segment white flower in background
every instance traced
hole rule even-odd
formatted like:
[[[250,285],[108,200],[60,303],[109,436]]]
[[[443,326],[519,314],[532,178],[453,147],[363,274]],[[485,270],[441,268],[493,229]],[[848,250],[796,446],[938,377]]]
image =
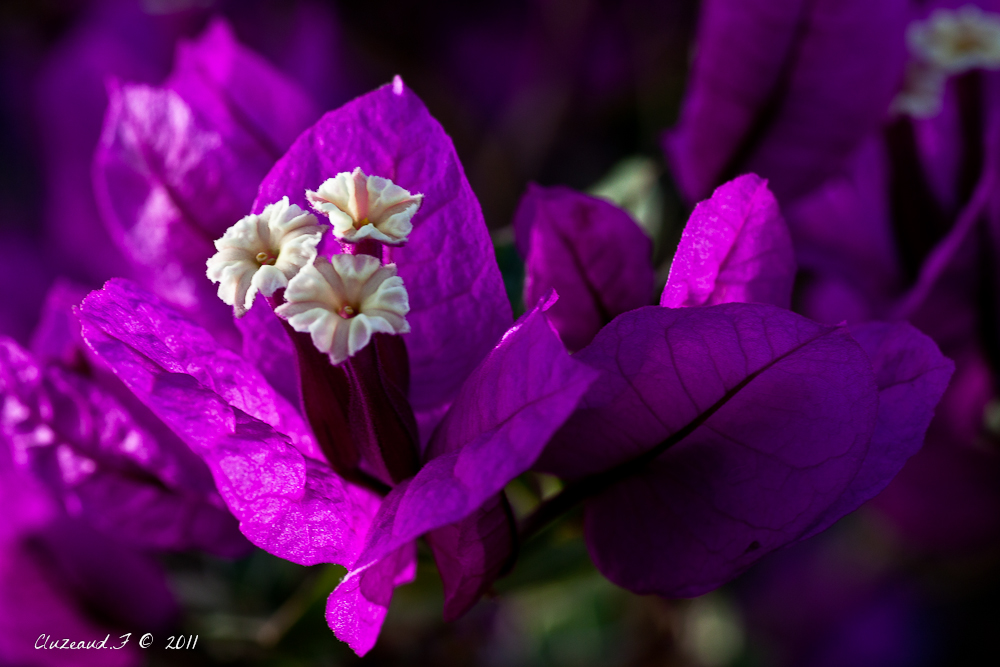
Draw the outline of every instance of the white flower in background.
[[[219,283],[218,295],[227,304],[233,306],[236,316],[241,317],[252,307],[257,291],[269,297],[277,290],[286,287],[302,267],[311,265],[316,256],[323,229],[313,215],[290,203],[284,196],[280,201],[270,204],[259,214],[248,215],[227,230],[221,239],[215,241],[217,253],[207,261],[207,275],[210,280]]]
[[[907,42],[912,55],[928,64],[952,74],[959,73],[977,68],[992,69],[1000,67],[1000,15],[984,12],[979,7],[968,5],[956,10],[939,9],[933,12],[927,20],[912,23],[907,30]]]
[[[1000,69],[1000,14],[984,12],[979,7],[968,5],[955,10],[937,9],[926,20],[915,21],[909,25],[906,36],[911,59],[907,67],[904,86],[892,102],[890,111],[918,118],[932,118],[940,112],[946,83],[950,76],[976,69]]]

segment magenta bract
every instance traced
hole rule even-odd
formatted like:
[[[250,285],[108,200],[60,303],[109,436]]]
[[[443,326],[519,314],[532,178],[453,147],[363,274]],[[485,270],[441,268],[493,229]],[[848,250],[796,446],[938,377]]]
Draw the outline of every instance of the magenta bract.
[[[791,239],[774,197],[764,180],[752,173],[737,178],[715,190],[711,198],[697,205],[686,225],[679,245],[672,261],[670,274],[660,300],[660,306],[673,308],[737,302],[771,303],[785,308],[789,308],[796,267]]]
[[[550,310],[550,318],[568,349],[574,351],[586,346],[603,326],[622,313],[651,303],[653,289],[652,242],[626,212],[607,202],[561,187],[544,188],[530,184],[519,205],[513,222],[519,251],[526,262],[524,302],[532,305],[554,288],[560,299]]]
[[[931,340],[906,324],[867,324],[850,331],[844,325],[827,327],[765,302],[788,306],[795,270],[790,239],[773,197],[761,179],[748,174],[718,188],[712,198],[698,205],[684,231],[659,308],[642,308],[623,314],[602,329],[593,342],[574,356],[602,373],[540,457],[536,468],[571,480],[567,492],[585,500],[587,540],[595,564],[611,580],[636,592],[676,596],[696,596],[727,582],[769,552],[819,532],[881,491],[920,447],[935,407],[954,369]]]

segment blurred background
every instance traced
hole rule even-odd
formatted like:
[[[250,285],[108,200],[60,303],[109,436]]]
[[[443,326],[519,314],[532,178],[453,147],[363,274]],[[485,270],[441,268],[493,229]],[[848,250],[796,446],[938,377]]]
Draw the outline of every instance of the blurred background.
[[[248,0],[1,0],[0,5],[0,246],[4,255],[0,332],[25,345],[36,327],[46,292],[60,278],[93,289],[112,276],[130,271],[104,230],[91,189],[90,165],[107,104],[106,80],[160,84],[170,71],[177,40],[197,36],[213,16],[225,16],[241,43],[255,50],[330,110],[400,74],[450,134],[486,216],[515,313],[522,312],[523,267],[513,244],[510,220],[528,182],[568,186],[617,201],[653,238],[661,285],[692,205],[663,154],[662,134],[678,122],[696,55],[702,6],[696,0],[310,1]],[[976,291],[977,336],[987,360],[965,373],[974,388],[952,399],[965,420],[958,455],[940,445],[934,458],[904,469],[905,481],[815,539],[773,555],[731,584],[695,600],[671,600],[633,595],[604,580],[588,559],[579,515],[568,515],[523,547],[517,565],[488,598],[454,624],[441,622],[442,588],[428,551],[422,551],[417,581],[398,590],[377,646],[363,661],[333,637],[324,620],[324,601],[345,571],[335,566],[300,567],[257,550],[242,559],[228,560],[192,552],[158,555],[180,610],[144,654],[150,665],[387,665],[704,666],[896,666],[988,664],[1000,656],[1000,466],[997,449],[1000,414],[990,350],[996,347],[996,297]],[[945,236],[972,189],[941,210],[942,225],[927,232],[904,214],[927,199],[928,184],[895,169],[920,160],[919,122],[887,118],[874,132],[890,166],[887,205],[904,270],[900,292],[917,281],[918,267]],[[813,287],[825,246],[802,233],[803,272],[800,310],[820,319]],[[549,491],[545,480],[529,474],[507,488],[515,512],[526,515]],[[199,636],[195,649],[175,652],[163,648],[168,633]],[[799,193],[786,198],[778,191],[782,207],[796,205],[803,221],[818,204]],[[983,94],[975,109],[981,127],[996,109]],[[915,20],[940,5],[913,1],[908,10]],[[995,249],[980,258],[981,267],[996,267]],[[903,30],[883,38],[898,43],[903,63]],[[762,175],[782,184],[780,169]]]

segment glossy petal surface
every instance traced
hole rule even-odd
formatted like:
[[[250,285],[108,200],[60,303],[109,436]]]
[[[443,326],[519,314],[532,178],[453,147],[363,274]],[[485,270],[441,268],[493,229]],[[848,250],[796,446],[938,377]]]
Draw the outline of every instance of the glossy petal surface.
[[[390,604],[394,587],[413,581],[416,573],[415,542],[403,546],[393,553],[362,572],[346,578],[329,597],[326,612],[327,621],[337,638],[346,643],[360,656],[364,655],[374,646]]]
[[[411,309],[407,317],[413,331],[406,337],[412,371],[410,396],[424,443],[463,382],[493,346],[511,322],[510,309],[478,201],[469,186],[451,141],[414,93],[397,80],[326,114],[298,139],[262,182],[253,211],[285,196],[305,209],[308,205],[304,191],[314,189],[331,176],[360,167],[367,174],[387,178],[412,193],[425,195],[419,212],[412,218],[413,229],[406,246],[387,251],[387,260],[396,263],[408,291]],[[321,252],[339,252],[331,245]]]
[[[94,187],[101,214],[116,240],[137,267],[145,285],[176,306],[198,314],[200,321],[219,326],[232,326],[230,310],[218,300],[214,286],[205,278],[205,261],[215,253],[211,242],[245,214],[260,176],[268,167],[265,159],[246,159],[230,142],[198,116],[182,98],[173,91],[137,85],[112,85],[109,91],[110,101],[102,137],[95,156]]]
[[[586,504],[587,541],[596,566],[612,581],[633,591],[674,596],[696,596],[725,582],[767,553],[801,537],[841,496],[860,470],[875,424],[878,403],[871,362],[844,327],[825,327],[770,305],[729,304],[688,309],[645,308],[619,317],[576,357],[603,372],[540,461],[540,468],[572,478],[613,469]]]
[[[205,280],[205,261],[215,252],[210,243],[249,211],[260,180],[291,141],[319,115],[311,101],[303,91],[254,53],[238,44],[226,22],[216,19],[198,39],[179,45],[174,68],[165,87],[109,83],[110,102],[94,163],[95,192],[102,217],[115,240],[136,266],[143,284],[213,329],[231,329],[231,319]]]
[[[669,277],[660,300],[660,306],[671,308],[738,302],[769,303],[786,308],[790,306],[792,286],[795,278],[796,264],[790,236],[775,199],[764,180],[752,174],[738,178],[718,188],[709,199],[698,204],[687,223],[672,263]]]
[[[357,534],[363,534],[372,511],[370,494],[348,486],[324,465],[306,458],[292,445],[301,441],[306,452],[315,446],[300,416],[271,389],[258,371],[231,352],[220,347],[206,332],[128,281],[111,281],[100,291],[91,294],[81,308],[85,339],[136,395],[208,462],[223,497],[250,541],[276,555],[299,563],[352,562],[357,551]]]
[[[563,187],[545,188],[531,184],[520,202],[514,221],[518,249],[526,263],[524,302],[534,304],[553,288],[559,295],[559,301],[549,310],[549,316],[568,349],[575,351],[587,345],[601,328],[619,314],[651,303],[654,279],[652,263],[652,242],[625,211],[609,203]]]
[[[262,300],[252,307],[243,318],[239,319],[236,323],[242,339],[242,353],[244,358],[255,366],[265,377],[270,385],[293,406],[299,406],[301,399],[300,381],[296,370],[296,353],[292,342],[281,321],[275,314],[271,306]]]
[[[205,466],[178,439],[149,431],[115,397],[91,380],[57,365],[41,366],[11,341],[0,339],[0,393],[8,410],[0,430],[11,442],[14,462],[45,483],[52,494],[104,532],[139,548],[177,550],[197,548],[229,556],[241,555],[248,546],[237,530],[236,522],[222,504]]]

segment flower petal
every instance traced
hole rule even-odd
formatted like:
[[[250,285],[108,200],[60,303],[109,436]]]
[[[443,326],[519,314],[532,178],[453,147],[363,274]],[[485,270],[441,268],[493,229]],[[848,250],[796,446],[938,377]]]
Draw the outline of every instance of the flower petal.
[[[943,395],[955,368],[954,363],[943,356],[934,341],[907,323],[887,323],[873,322],[850,327],[851,333],[872,360],[879,394],[879,406],[875,430],[861,469],[839,500],[827,510],[809,534],[815,534],[877,495],[900,471],[908,459],[920,450],[935,409]]]
[[[643,308],[615,319],[577,358],[603,371],[574,415],[558,433],[539,464],[542,469],[572,478],[605,473],[576,483],[595,485],[586,506],[586,532],[590,553],[599,570],[617,584],[637,592],[677,596],[698,595],[729,580],[765,554],[803,536],[841,497],[860,471],[875,425],[878,402],[871,362],[844,327],[824,327],[785,310],[762,304],[728,304],[690,309]]]
[[[0,338],[0,395],[9,411],[0,428],[0,434],[10,439],[14,462],[38,476],[54,496],[78,512],[100,530],[138,548],[176,550],[196,548],[230,557],[244,554],[249,547],[215,491],[208,469],[178,438],[161,425],[148,430],[142,414],[138,418],[104,386],[120,383],[97,368],[87,368],[89,378],[56,364],[41,366],[11,341]]]
[[[660,306],[672,308],[735,302],[771,303],[786,308],[790,307],[791,293],[796,271],[795,259],[790,236],[773,195],[767,187],[767,182],[752,173],[740,177],[716,189],[711,198],[698,204],[687,223],[671,266],[670,274],[660,300]]]
[[[416,552],[415,543],[410,542],[358,574],[350,575],[333,591],[328,600],[326,612],[327,621],[337,638],[346,643],[360,656],[364,656],[375,644],[390,603],[393,591],[396,586],[408,583],[415,578]]]
[[[319,111],[308,94],[256,53],[239,44],[225,19],[215,18],[198,38],[178,44],[174,68],[165,86],[175,91],[192,107],[230,140],[255,144],[273,163],[302,131],[319,116]]]
[[[210,126],[206,125],[175,92],[138,85],[121,85],[109,84],[110,102],[94,164],[94,189],[101,215],[117,243],[133,263],[144,284],[176,306],[198,315],[199,321],[214,329],[232,329],[230,310],[216,298],[216,290],[205,278],[205,262],[215,252],[211,242],[245,214],[259,176],[267,168],[266,160],[243,155]]]
[[[561,187],[544,188],[531,184],[520,202],[514,220],[518,248],[526,264],[524,303],[535,303],[553,288],[559,295],[559,300],[549,311],[549,317],[569,350],[574,351],[586,346],[602,327],[619,314],[651,304],[653,295],[652,242],[626,212],[607,202]]]
[[[264,376],[269,384],[287,400],[290,405],[299,406],[301,399],[301,393],[296,365],[294,346],[282,322],[275,314],[271,306],[262,300],[254,305],[243,318],[237,321],[237,327],[241,334],[243,357],[257,368]]]
[[[210,243],[248,212],[261,178],[296,136],[318,115],[314,105],[300,89],[251,51],[239,45],[225,23],[218,19],[196,40],[179,46],[175,66],[165,88],[109,83],[109,105],[94,162],[94,188],[100,212],[113,237],[132,262],[143,284],[214,331],[223,330],[235,340],[230,314],[221,308],[204,278],[204,263],[214,252]]]
[[[497,494],[470,515],[456,522],[428,532],[425,538],[434,556],[442,581],[444,592],[444,620],[449,621],[457,619],[477,602],[496,579],[513,554],[516,541],[516,527],[513,516],[503,494]]]
[[[430,530],[451,524],[469,516],[499,493],[510,480],[530,468],[547,441],[568,416],[596,376],[594,372],[570,358],[545,317],[542,304],[521,318],[464,384],[454,404],[436,432],[426,454],[429,459],[415,477],[396,486],[384,500],[366,540],[364,551],[352,568],[361,568]]]
[[[720,182],[746,170],[769,179],[780,201],[800,196],[834,173],[865,136],[881,124],[901,79],[905,57],[904,30],[909,4],[903,0],[890,0],[874,4],[865,0],[711,0],[702,6],[697,55],[678,125],[665,137],[664,145],[683,194],[692,202],[704,198]]]
[[[371,494],[347,485],[323,464],[304,457],[288,440],[305,442],[304,451],[316,447],[300,415],[283,402],[256,370],[215,342],[209,334],[128,281],[112,280],[102,290],[92,293],[79,308],[86,341],[138,397],[207,462],[223,497],[249,540],[276,555],[305,565],[321,562],[353,563],[359,541],[374,510]]]

